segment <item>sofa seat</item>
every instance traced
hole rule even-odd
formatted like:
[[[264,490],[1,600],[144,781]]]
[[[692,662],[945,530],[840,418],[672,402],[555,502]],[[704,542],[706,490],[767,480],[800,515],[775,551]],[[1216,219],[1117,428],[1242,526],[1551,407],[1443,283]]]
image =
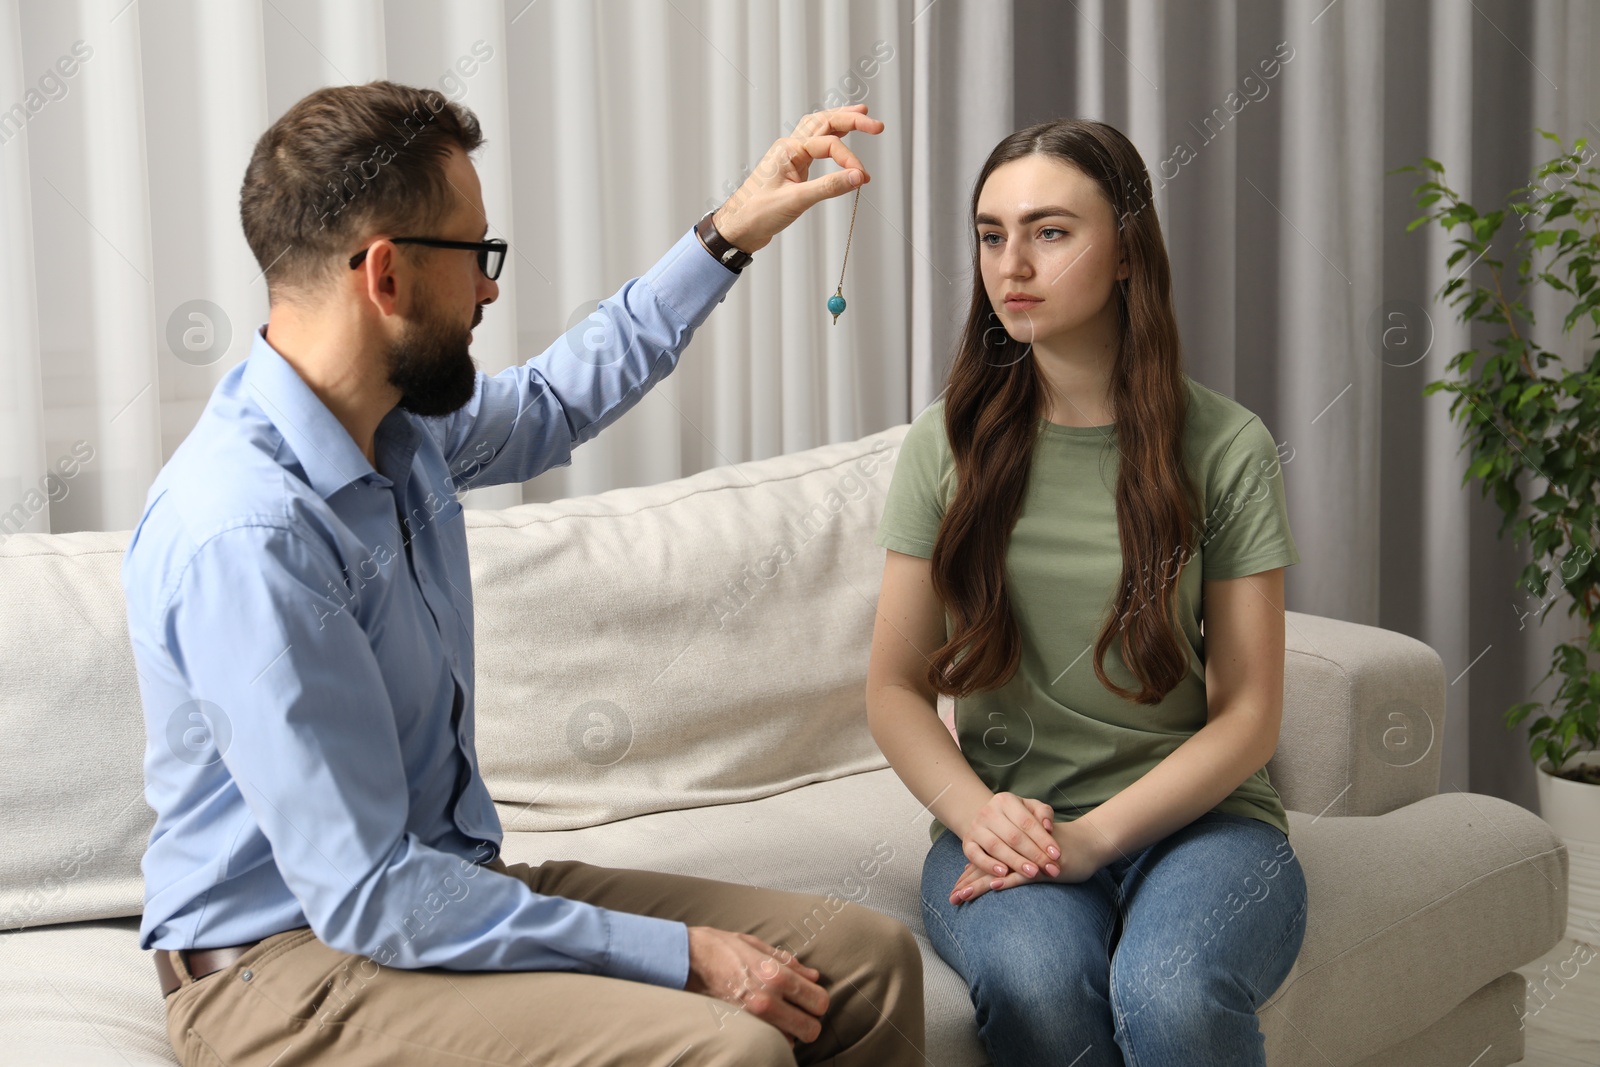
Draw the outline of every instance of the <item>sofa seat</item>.
[[[1526,904],[1548,898],[1550,884],[1565,885],[1565,854],[1558,839],[1516,804],[1480,795],[1447,792],[1375,817],[1318,817],[1290,810],[1291,836],[1305,868],[1311,905],[1305,943],[1290,976],[1260,1013],[1270,1064],[1361,1064],[1371,1067],[1427,1062],[1414,1053],[1470,1048],[1464,1064],[1491,1047],[1475,1067],[1516,1062],[1521,1054],[1504,1043],[1505,1022],[1521,1010],[1523,987],[1513,968],[1525,963],[1526,944],[1560,928],[1561,916]],[[844,898],[897,917],[916,933],[924,955],[928,1059],[937,1067],[986,1065],[963,981],[931,950],[918,907],[921,869],[931,819],[888,768],[810,784],[754,801],[655,813],[571,831],[518,832],[516,807],[502,804],[507,863],[573,858],[605,866],[660,870]],[[172,1064],[150,955],[137,949],[137,919],[52,925],[0,935],[0,1043],[6,1063]],[[860,860],[882,860],[863,878]],[[1478,931],[1471,941],[1451,935],[1464,928]]]

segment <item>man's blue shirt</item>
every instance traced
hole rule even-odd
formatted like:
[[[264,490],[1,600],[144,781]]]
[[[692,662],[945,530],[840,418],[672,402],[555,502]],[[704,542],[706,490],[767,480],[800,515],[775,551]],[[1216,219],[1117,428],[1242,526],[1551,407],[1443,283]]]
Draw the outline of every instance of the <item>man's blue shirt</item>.
[[[425,419],[394,408],[376,428],[376,470],[341,424],[257,329],[249,356],[223,376],[195,427],[155,479],[123,562],[122,577],[146,723],[145,794],[157,817],[142,863],[145,885],[141,948],[209,948],[245,943],[303,925],[333,948],[401,968],[578,971],[683,988],[689,971],[685,924],[537,894],[521,882],[480,866],[498,854],[503,832],[480,771],[474,743],[473,606],[461,490],[526,480],[570,461],[571,449],[609,425],[674,368],[681,351],[737,277],[708,254],[691,229],[644,276],[628,281],[591,316],[529,362],[477,380],[472,400],[452,416]]]

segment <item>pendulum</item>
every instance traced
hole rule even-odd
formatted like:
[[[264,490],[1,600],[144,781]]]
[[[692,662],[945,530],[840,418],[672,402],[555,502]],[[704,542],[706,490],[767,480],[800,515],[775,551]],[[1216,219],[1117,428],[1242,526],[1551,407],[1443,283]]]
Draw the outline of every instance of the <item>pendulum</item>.
[[[842,284],[851,241],[853,237],[853,229],[862,189],[858,186],[856,190],[856,196],[849,228],[846,247],[842,264],[839,284],[835,294],[829,297],[827,301],[827,308],[833,317],[833,324],[836,325],[839,315],[845,311],[847,305],[842,292]]]

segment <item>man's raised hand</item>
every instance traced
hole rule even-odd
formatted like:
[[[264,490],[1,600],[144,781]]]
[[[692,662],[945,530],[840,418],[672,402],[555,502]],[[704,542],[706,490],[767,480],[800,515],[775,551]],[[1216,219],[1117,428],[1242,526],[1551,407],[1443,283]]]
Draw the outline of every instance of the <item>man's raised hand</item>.
[[[843,143],[842,136],[856,129],[873,135],[883,131],[884,123],[867,115],[867,104],[857,104],[808,114],[797,125],[792,135],[776,140],[745,181],[717,211],[712,220],[718,232],[735,247],[746,252],[756,252],[813,205],[851,191],[872,179],[853,152]],[[821,159],[832,159],[843,169],[814,178],[808,178],[810,164]]]

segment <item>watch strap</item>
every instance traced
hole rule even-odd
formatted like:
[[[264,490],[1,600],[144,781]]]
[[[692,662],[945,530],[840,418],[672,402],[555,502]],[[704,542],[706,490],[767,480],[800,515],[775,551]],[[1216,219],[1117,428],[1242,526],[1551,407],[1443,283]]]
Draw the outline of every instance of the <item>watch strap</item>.
[[[716,229],[712,221],[716,208],[705,214],[696,225],[696,231],[707,250],[724,266],[736,273],[741,272],[753,259],[752,254],[738,249],[726,240]]]

